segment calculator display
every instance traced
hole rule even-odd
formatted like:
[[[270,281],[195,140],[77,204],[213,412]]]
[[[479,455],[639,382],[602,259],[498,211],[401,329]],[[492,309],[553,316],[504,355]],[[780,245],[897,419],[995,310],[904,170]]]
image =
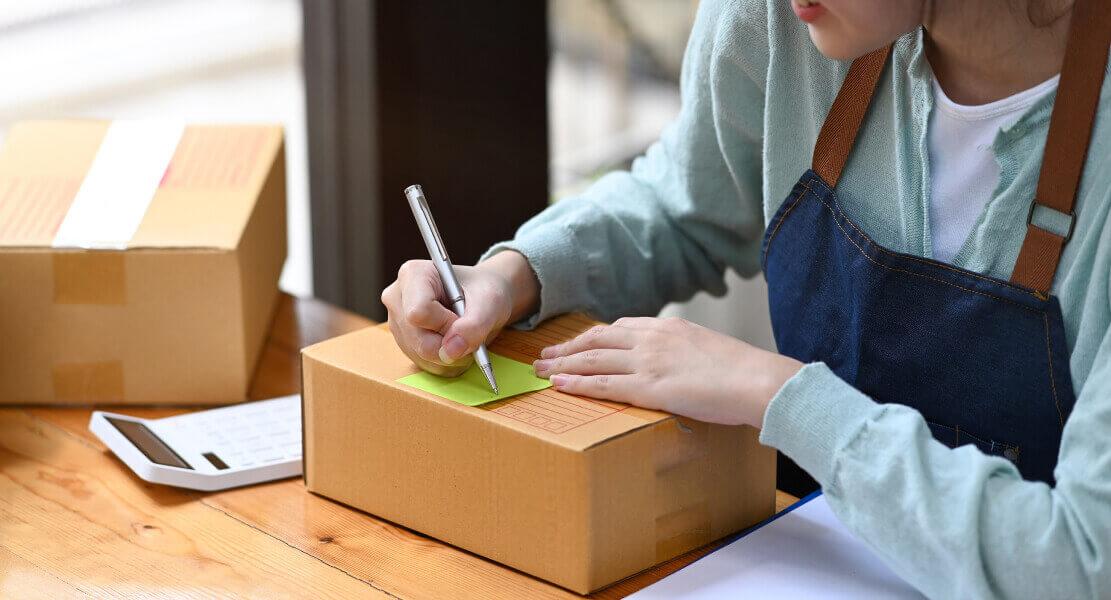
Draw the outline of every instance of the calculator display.
[[[194,469],[148,428],[144,424],[130,420],[118,419],[106,416],[105,419],[110,423],[150,460],[157,464],[193,470]]]

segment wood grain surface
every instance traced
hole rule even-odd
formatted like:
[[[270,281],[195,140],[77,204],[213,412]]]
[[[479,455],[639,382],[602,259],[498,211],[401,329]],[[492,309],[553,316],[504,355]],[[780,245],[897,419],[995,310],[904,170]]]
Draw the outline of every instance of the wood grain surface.
[[[138,479],[86,429],[92,408],[0,408],[0,597],[37,598],[100,597],[230,597],[575,598],[576,594],[399,526],[307,492],[299,478],[216,493],[204,493],[150,484]],[[319,301],[282,296],[249,396],[253,400],[299,392],[299,348],[373,323]],[[713,544],[604,589],[595,598],[620,598],[651,583],[713,550]],[[128,408],[120,410],[145,418],[184,413],[188,408]],[[777,492],[777,510],[782,510],[796,499]]]

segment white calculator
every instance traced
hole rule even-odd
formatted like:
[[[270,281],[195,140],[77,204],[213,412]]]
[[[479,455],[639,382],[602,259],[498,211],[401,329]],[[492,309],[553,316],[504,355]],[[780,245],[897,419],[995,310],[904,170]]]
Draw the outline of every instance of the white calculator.
[[[144,419],[96,410],[92,415],[89,429],[141,478],[150,482],[206,491],[225,489],[300,475],[302,471],[301,396],[294,395],[269,400],[252,402],[158,419]]]

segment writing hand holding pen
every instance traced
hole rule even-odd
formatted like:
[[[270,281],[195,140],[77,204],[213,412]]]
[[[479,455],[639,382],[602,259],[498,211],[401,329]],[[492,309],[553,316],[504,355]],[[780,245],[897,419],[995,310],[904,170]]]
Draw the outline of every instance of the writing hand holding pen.
[[[473,360],[473,352],[488,339],[493,339],[508,321],[510,314],[509,292],[505,280],[495,273],[476,267],[456,265],[455,269],[467,301],[467,310],[462,318],[445,306],[449,300],[434,266],[430,260],[411,260],[402,265],[397,280],[384,290],[381,300],[387,309],[390,328],[400,348],[422,369],[434,374],[451,377],[459,375],[468,368]]]
[[[381,299],[387,310],[390,330],[401,350],[423,370],[442,376],[458,376],[470,366],[473,352],[483,343],[492,340],[507,323],[516,322],[535,311],[539,300],[540,284],[524,256],[514,251],[503,251],[474,266],[455,265],[454,269],[467,301],[465,314],[461,318],[446,307],[448,299],[436,268],[430,260],[411,260],[401,266],[396,280],[383,290]]]

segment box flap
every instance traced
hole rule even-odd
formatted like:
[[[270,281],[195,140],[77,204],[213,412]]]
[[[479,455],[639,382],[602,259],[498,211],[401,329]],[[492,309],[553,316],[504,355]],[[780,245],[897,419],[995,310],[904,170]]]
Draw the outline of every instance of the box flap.
[[[182,132],[166,168],[132,236],[120,247],[133,248],[197,248],[236,249],[260,190],[278,156],[282,141],[282,127],[270,125],[187,125]],[[110,125],[108,121],[67,120],[63,121],[29,121],[15,124],[0,155],[0,247],[51,247],[58,231],[99,152]]]
[[[582,398],[547,389],[476,407],[468,407],[395,381],[399,378],[417,372],[418,368],[400,350],[385,325],[368,328],[325,341],[302,350],[306,356],[365,378],[375,380],[406,391],[416,399],[442,404],[474,416],[569,449],[581,451],[632,431],[673,417],[666,413],[646,410],[618,403]],[[491,351],[530,364],[545,346],[572,338],[596,323],[582,315],[567,315],[547,322],[533,331],[505,330],[490,346]]]

